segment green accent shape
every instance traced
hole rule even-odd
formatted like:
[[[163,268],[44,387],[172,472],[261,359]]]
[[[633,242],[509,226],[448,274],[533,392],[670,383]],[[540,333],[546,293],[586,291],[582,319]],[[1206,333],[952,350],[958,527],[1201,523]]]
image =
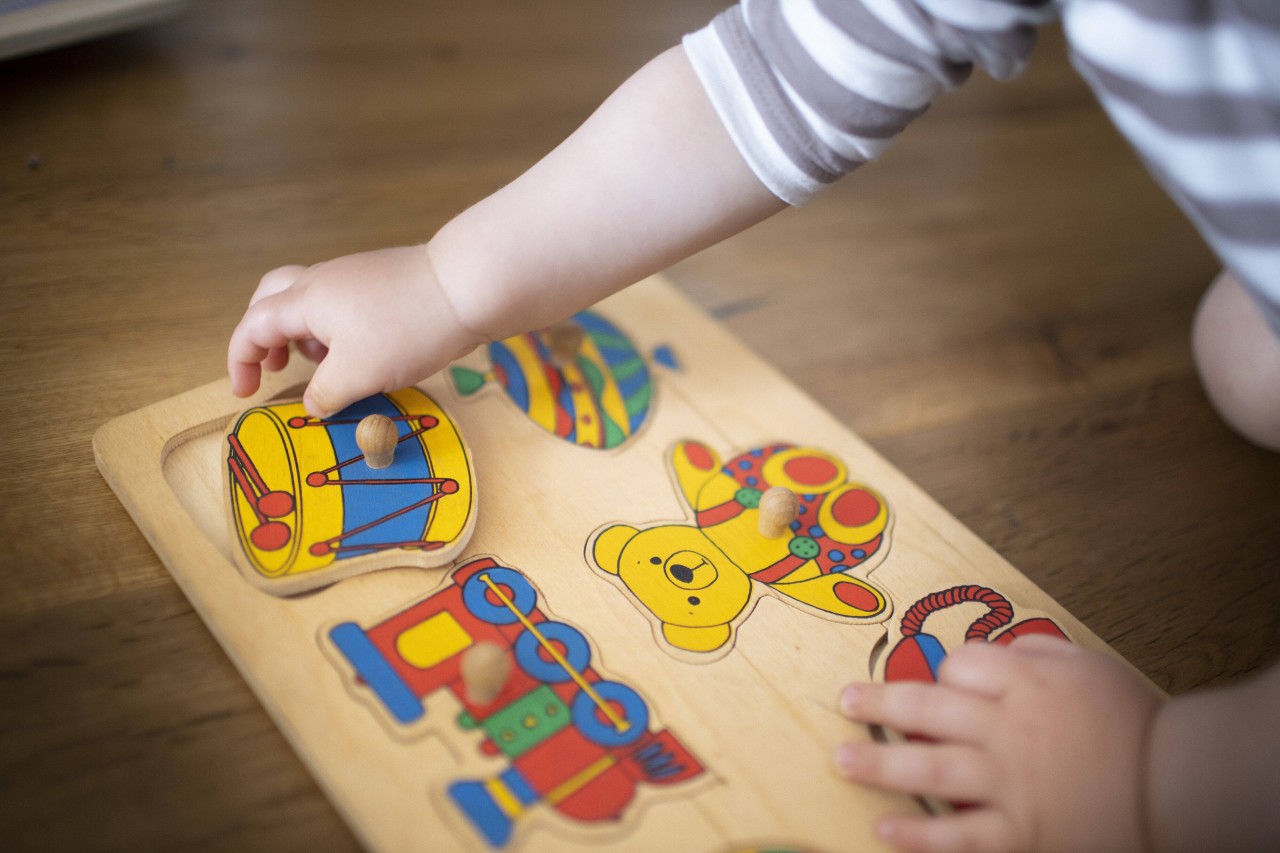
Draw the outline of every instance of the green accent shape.
[[[635,357],[612,366],[611,370],[616,379],[620,382],[624,381],[640,371],[646,366],[642,358]]]
[[[646,383],[634,394],[625,400],[625,407],[630,417],[647,410],[652,397],[652,387],[651,383]]]
[[[549,686],[543,684],[498,711],[484,720],[482,725],[490,740],[509,758],[516,758],[571,724],[571,716],[568,708]]]
[[[460,395],[466,397],[475,393],[487,382],[485,374],[463,366],[455,366],[449,369],[453,381]]]
[[[735,495],[735,501],[745,508],[758,508],[762,493],[759,489],[749,487],[745,487],[738,490]]]
[[[594,398],[599,401],[603,393],[605,385],[605,381],[603,376],[596,365],[588,359],[579,357],[578,362],[578,366],[583,373],[587,381]]]
[[[624,336],[601,331],[591,331],[590,336],[595,343],[600,347],[606,347],[614,349],[623,349],[630,352],[635,352],[635,348],[631,342]]]
[[[821,553],[821,548],[817,542],[812,538],[807,536],[794,536],[789,544],[789,549],[792,554],[796,556],[807,560],[816,558]]]
[[[456,721],[458,726],[464,730],[473,730],[479,727],[479,725],[473,716],[469,711],[464,711],[458,714]]]
[[[602,417],[604,429],[604,449],[610,449],[619,445],[626,441],[628,437],[626,433],[606,414],[602,413]]]

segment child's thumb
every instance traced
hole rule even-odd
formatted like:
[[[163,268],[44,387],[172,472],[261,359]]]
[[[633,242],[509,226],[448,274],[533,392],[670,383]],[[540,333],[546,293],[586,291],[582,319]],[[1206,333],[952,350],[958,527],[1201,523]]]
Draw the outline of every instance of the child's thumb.
[[[376,393],[382,389],[374,374],[361,360],[346,356],[345,351],[331,347],[329,352],[319,363],[303,397],[304,406],[310,415],[317,418],[328,417],[358,400]]]

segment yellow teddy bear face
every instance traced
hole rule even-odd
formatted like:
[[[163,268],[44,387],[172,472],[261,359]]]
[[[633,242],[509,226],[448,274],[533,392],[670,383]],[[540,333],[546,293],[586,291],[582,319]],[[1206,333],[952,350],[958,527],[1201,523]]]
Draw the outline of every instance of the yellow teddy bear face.
[[[597,534],[592,547],[593,559],[601,569],[617,576],[632,594],[661,621],[663,634],[669,643],[683,649],[701,652],[717,649],[729,640],[731,632],[730,624],[743,610],[751,599],[752,583],[745,573],[731,561],[698,528],[681,525],[667,525],[641,530],[625,525],[614,525]]]

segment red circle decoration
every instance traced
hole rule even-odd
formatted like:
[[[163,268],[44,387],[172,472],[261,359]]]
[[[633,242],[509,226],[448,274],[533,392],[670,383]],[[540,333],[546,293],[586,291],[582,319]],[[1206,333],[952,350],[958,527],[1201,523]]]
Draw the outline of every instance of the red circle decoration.
[[[265,551],[275,551],[287,545],[291,536],[291,530],[284,522],[273,521],[262,524],[250,532],[250,539],[256,548]]]
[[[833,463],[826,459],[813,456],[799,456],[784,463],[783,469],[787,476],[798,483],[806,485],[819,485],[828,483],[837,477],[839,470]]]
[[[880,502],[874,495],[864,489],[852,489],[838,496],[831,509],[832,517],[840,524],[846,527],[858,527],[869,523],[875,519],[880,511]]]
[[[684,446],[684,452],[687,459],[694,467],[700,470],[707,471],[712,470],[715,466],[714,460],[705,445],[695,443],[691,443]]]
[[[856,583],[838,583],[833,588],[838,598],[847,605],[865,612],[878,612],[881,607],[879,600],[871,591]]]
[[[325,485],[328,481],[328,476],[323,472],[318,471],[308,474],[306,482],[309,486],[316,487],[320,487]]]
[[[281,491],[272,491],[261,496],[257,502],[257,507],[262,514],[269,518],[280,518],[292,512],[294,508],[294,502],[292,497],[289,493]]]
[[[447,480],[440,484],[440,491],[445,494],[453,494],[459,491],[459,484],[454,480]]]

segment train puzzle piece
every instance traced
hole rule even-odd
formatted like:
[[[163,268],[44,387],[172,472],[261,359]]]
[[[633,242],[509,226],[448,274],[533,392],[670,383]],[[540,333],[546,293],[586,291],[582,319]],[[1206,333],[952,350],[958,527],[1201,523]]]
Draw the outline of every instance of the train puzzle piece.
[[[481,557],[460,567],[444,589],[368,628],[347,621],[327,631],[329,640],[350,667],[357,681],[398,726],[410,726],[425,718],[425,699],[441,689],[452,693],[461,709],[454,726],[483,733],[482,752],[505,762],[506,767],[486,780],[454,780],[446,790],[452,804],[482,839],[496,849],[510,844],[521,817],[542,804],[571,820],[588,824],[622,819],[640,785],[671,786],[702,776],[704,767],[670,731],[653,726],[648,702],[630,685],[604,678],[592,665],[592,647],[579,629],[548,617],[538,606],[538,592],[521,572]],[[482,644],[499,648],[515,664],[495,694],[478,701],[463,679],[467,654]]]
[[[488,345],[489,371],[484,373],[458,365],[449,370],[458,393],[467,398],[492,381],[502,388],[510,400],[534,423],[552,435],[584,448],[610,449],[620,446],[637,433],[649,414],[654,393],[653,381],[646,358],[622,331],[595,311],[582,311],[561,327],[514,336]],[[661,347],[653,352],[653,360],[672,369],[677,364],[669,348]]]
[[[249,409],[234,420],[224,437],[224,481],[235,561],[248,580],[274,594],[291,594],[331,584],[345,577],[392,565],[440,566],[450,564],[469,539],[476,515],[475,480],[470,455],[455,424],[433,399],[415,387],[367,398],[323,421],[308,416],[300,401],[274,403]],[[388,467],[377,468],[356,441],[360,422],[377,414],[393,427]]]
[[[827,616],[863,622],[881,621],[888,616],[889,598],[854,572],[869,573],[871,564],[888,550],[890,511],[882,496],[866,485],[847,482],[847,468],[841,460],[821,450],[780,444],[741,453],[725,463],[705,444],[686,440],[672,450],[670,462],[679,493],[693,515],[692,523],[660,524],[643,529],[616,523],[595,532],[587,546],[588,557],[603,571],[618,578],[624,588],[658,620],[662,638],[673,649],[702,654],[728,651],[735,626],[745,620],[761,592],[769,592]],[[782,488],[793,495],[794,517],[775,538],[761,532],[761,502],[768,490]]]

